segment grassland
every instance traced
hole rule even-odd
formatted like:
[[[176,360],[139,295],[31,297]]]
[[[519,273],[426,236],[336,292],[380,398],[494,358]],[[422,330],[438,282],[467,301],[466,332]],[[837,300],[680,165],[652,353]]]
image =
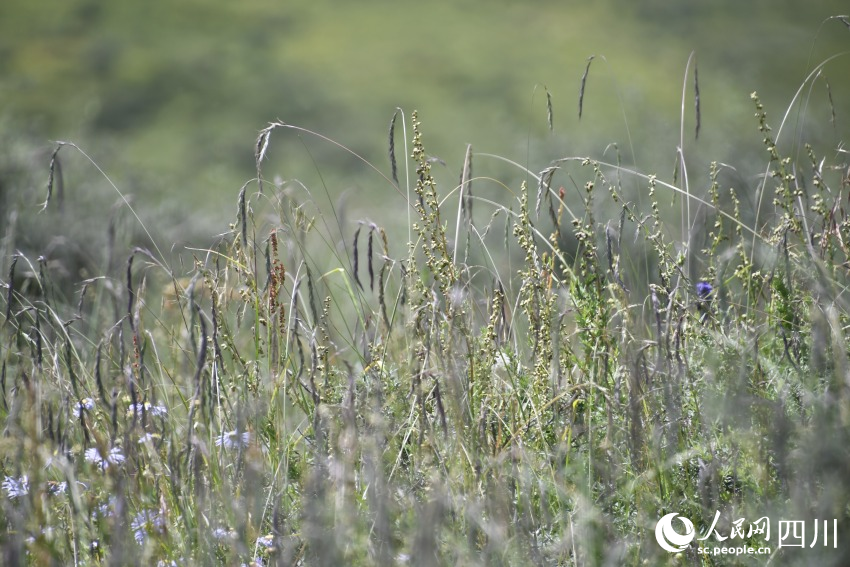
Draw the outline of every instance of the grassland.
[[[813,102],[843,99],[841,87],[825,88],[824,79],[847,62],[840,52],[809,65],[789,104],[777,108],[745,91],[747,123],[712,125],[712,136],[734,138],[737,156],[757,177],[723,157],[711,160],[694,140],[712,90],[698,83],[695,58],[685,59],[685,87],[678,78],[673,132],[647,118],[630,126],[665,131],[677,158],[634,143],[567,153],[553,134],[566,112],[542,89],[527,112],[544,133],[535,140],[525,127],[501,154],[460,143],[445,167],[432,156],[430,136],[458,142],[424,112],[398,111],[373,122],[367,112],[359,129],[383,141],[380,157],[305,124],[272,122],[239,151],[253,171],[228,194],[229,217],[210,244],[179,246],[169,226],[195,215],[208,223],[201,206],[154,212],[140,206],[111,174],[110,160],[133,160],[68,142],[45,145],[5,126],[0,174],[4,229],[0,243],[0,525],[2,565],[832,565],[850,562],[850,448],[850,303],[846,294],[850,261],[850,161],[842,139],[843,105]],[[665,551],[656,540],[656,523],[670,512],[692,520],[700,537],[712,528],[723,537],[690,542],[679,554]],[[354,205],[322,181],[338,166],[382,199]],[[316,179],[279,176],[279,157],[295,146],[312,157]],[[805,522],[805,547],[779,547],[783,521]],[[765,555],[732,556],[701,553],[717,546],[769,548]],[[590,95],[601,81],[580,90],[587,113],[604,99]],[[590,82],[606,67],[601,57],[591,63]],[[609,107],[625,109],[612,88]],[[130,190],[145,189],[145,180],[129,180]],[[754,530],[766,516],[771,533]]]
[[[214,247],[193,250],[194,266],[171,266],[152,235],[150,248],[126,247],[113,229],[97,272],[75,287],[52,263],[13,252],[15,233],[7,233],[2,328],[2,540],[3,564],[487,564],[764,564],[766,557],[710,557],[698,554],[705,542],[673,555],[660,549],[652,532],[658,518],[672,511],[693,519],[701,534],[719,511],[718,533],[731,534],[736,518],[802,521],[836,520],[838,547],[777,548],[778,533],[742,535],[740,544],[772,547],[772,564],[844,565],[847,555],[850,376],[847,287],[850,235],[847,152],[840,148],[824,159],[808,144],[789,157],[778,150],[785,124],[773,131],[760,100],[752,93],[754,139],[763,138],[765,172],[745,221],[741,194],[723,184],[724,164],[688,173],[684,158],[673,182],[592,158],[564,157],[541,172],[521,171],[533,183],[504,188],[504,201],[488,198],[496,179],[473,175],[479,162],[494,158],[467,151],[458,185],[440,189],[434,179],[420,117],[399,112],[389,137],[393,169],[375,174],[409,201],[409,244],[402,245],[373,221],[339,223],[340,210],[319,210],[301,185],[264,179],[261,166],[278,141],[307,130],[277,122],[262,130],[256,144],[257,178],[242,187],[232,223]],[[50,191],[42,216],[59,220],[72,204],[57,195],[61,164],[75,161],[101,169],[75,145],[59,144],[47,169]],[[612,219],[597,218],[599,208],[620,210]],[[143,222],[131,213],[115,224]]]

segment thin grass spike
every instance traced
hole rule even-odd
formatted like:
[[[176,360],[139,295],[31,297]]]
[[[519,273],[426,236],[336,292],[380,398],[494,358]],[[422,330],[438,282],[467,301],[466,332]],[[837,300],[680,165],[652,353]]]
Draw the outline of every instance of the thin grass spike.
[[[313,324],[318,324],[318,312],[316,306],[314,285],[311,271],[309,265],[305,265],[307,276],[309,303],[310,308],[313,319]]]
[[[395,128],[397,117],[400,110],[396,109],[390,122],[388,141],[388,150],[391,167],[392,178],[397,187],[399,184],[397,173],[397,162],[395,152]]]
[[[263,180],[261,170],[261,163],[264,159],[269,145],[271,131],[275,128],[275,124],[270,124],[269,126],[260,131],[256,142],[255,151],[256,168],[259,191],[261,194],[263,191]]]
[[[7,325],[11,317],[12,302],[14,294],[14,281],[16,264],[20,256],[21,255],[17,253],[12,256],[8,276],[7,303],[5,313],[4,326]]]
[[[823,78],[826,86],[831,115],[830,121],[834,128],[836,125],[836,115],[831,88],[829,82],[824,75]]]
[[[0,370],[0,396],[2,396],[2,400],[4,409],[8,412],[8,403],[6,397],[6,362],[4,361],[2,365],[2,370]]]
[[[698,140],[701,126],[701,118],[700,95],[698,76],[698,69],[696,57],[694,59],[694,94],[695,116],[696,121],[695,128],[695,138]]]
[[[58,170],[60,182],[59,183],[61,188],[61,165],[58,160],[58,153],[62,147],[61,142],[55,149],[52,154],[49,166],[49,174],[47,184],[47,193],[45,201],[42,204],[41,211],[45,211],[52,197],[55,177],[55,174]]]
[[[591,55],[587,60],[587,64],[584,72],[581,79],[579,98],[579,120],[581,119],[583,111],[583,101],[585,92],[586,82],[591,64],[595,56]]]
[[[130,322],[131,328],[135,333],[135,325],[133,317],[133,306],[135,297],[132,282],[132,269],[135,253],[131,253],[127,261],[126,276],[126,286],[128,294],[127,314]]]
[[[387,329],[390,329],[390,321],[387,312],[387,308],[385,300],[385,282],[386,270],[389,264],[389,260],[385,260],[379,273],[379,280],[378,284],[379,292],[379,303],[383,320]]]
[[[359,258],[358,243],[360,232],[362,228],[362,225],[357,228],[355,232],[353,240],[353,269],[355,281],[359,288],[362,290],[363,286],[359,278]]]
[[[241,230],[241,237],[242,239],[241,244],[243,249],[247,254],[247,222],[246,199],[246,194],[247,184],[244,184],[241,189],[238,198],[238,213]]]
[[[101,370],[102,348],[103,345],[102,340],[98,345],[96,353],[95,368],[95,376],[98,395],[105,405],[109,405],[107,400],[103,384]]]
[[[375,225],[370,225],[370,229],[368,237],[367,248],[367,263],[370,285],[370,290],[374,292],[374,280],[373,257],[373,243],[374,231],[376,227]]]
[[[463,201],[464,211],[472,225],[472,218],[473,202],[471,188],[472,190],[472,145],[467,143],[467,146],[461,176],[461,190],[464,197]]]

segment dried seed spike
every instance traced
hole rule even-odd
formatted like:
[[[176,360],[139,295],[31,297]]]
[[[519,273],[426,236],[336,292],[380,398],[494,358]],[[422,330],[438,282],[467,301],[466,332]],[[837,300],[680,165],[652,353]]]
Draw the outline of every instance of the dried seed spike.
[[[39,370],[43,367],[43,352],[42,333],[40,327],[40,310],[36,309],[35,312],[35,332],[36,338],[37,360],[37,366]],[[34,373],[34,377],[38,376]]]
[[[399,111],[398,107],[392,117],[389,130],[389,137],[388,141],[390,162],[392,175],[393,180],[397,186],[399,185],[397,174],[397,164],[395,152],[395,125]]]
[[[401,290],[400,305],[405,306],[407,302],[407,270],[405,266],[403,260],[400,264],[401,276]]]
[[[241,245],[247,254],[247,225],[246,196],[247,182],[240,190],[238,198],[238,214],[241,227],[241,234],[242,240]]]
[[[118,426],[117,417],[117,413],[118,403],[117,405],[118,397],[118,389],[114,387],[112,391],[111,412],[111,422],[113,430],[113,434],[117,433]]]
[[[467,145],[461,176],[460,184],[463,197],[462,206],[463,212],[470,220],[472,224],[472,208],[473,204],[471,191],[472,185],[472,148],[471,143]]]
[[[199,305],[193,301],[192,304],[192,309],[196,312],[200,327],[201,343],[198,352],[196,371],[192,382],[196,388],[195,393],[196,397],[201,393],[201,378],[206,359],[207,343],[207,330],[205,321]]]
[[[829,82],[824,75],[823,78],[826,86],[831,114],[831,118],[830,121],[835,128],[836,122],[836,116],[834,104],[831,90]]]
[[[135,333],[135,324],[133,318],[134,291],[132,284],[132,269],[135,253],[135,251],[130,254],[127,262],[126,279],[126,285],[128,293],[128,299],[127,314],[130,321],[131,328]]]
[[[626,293],[628,290],[620,278],[619,269],[619,249],[616,263],[613,247],[614,238],[613,237],[613,230],[610,225],[610,220],[606,228],[606,244],[609,268],[615,281]],[[619,235],[617,238],[619,248]]]
[[[659,360],[661,355],[661,346],[663,337],[662,328],[662,319],[660,309],[659,300],[657,294],[655,285],[651,285],[651,301],[655,317],[656,327],[657,342],[659,346]]]
[[[618,229],[617,247],[619,251],[621,248],[621,244],[625,221],[626,219],[627,207],[624,205],[621,210]]]
[[[353,242],[353,269],[355,281],[360,289],[362,290],[363,286],[359,278],[359,258],[358,245],[359,235],[363,225],[360,225],[355,232]]]
[[[11,311],[14,292],[14,279],[16,264],[21,254],[17,253],[12,256],[12,258],[8,275],[7,304],[5,313],[4,326],[8,323],[11,317]]]
[[[680,163],[681,155],[680,148],[677,147],[675,159],[674,164],[674,170],[672,180],[673,185],[676,185],[677,183],[680,167]],[[674,197],[675,199],[675,194]]]
[[[376,229],[376,225],[370,223],[370,229],[368,238],[367,251],[367,263],[369,276],[370,286],[370,290],[374,292],[374,280],[373,257],[373,240],[374,230]]]
[[[49,439],[55,444],[57,444],[58,438],[54,434],[54,429],[53,404],[48,404],[48,422],[47,426],[48,434]],[[81,403],[81,411],[84,409]]]
[[[275,128],[275,124],[271,124],[259,132],[255,147],[255,156],[258,182],[260,194],[263,190],[261,168],[261,163],[265,157],[269,144],[271,131]]]
[[[585,92],[586,82],[588,75],[591,63],[595,56],[591,55],[587,60],[587,64],[583,75],[582,75],[580,88],[579,99],[579,119],[581,119],[583,111],[583,100]]]
[[[87,447],[90,441],[90,436],[86,422],[85,417],[85,408],[81,401],[78,404],[80,425],[84,435],[84,442],[83,446]]]
[[[695,131],[695,139],[698,139],[701,125],[700,90],[699,92],[698,72],[697,61],[694,57],[694,99],[696,120]]]
[[[388,241],[387,235],[384,229],[380,227],[376,227],[380,234],[383,246],[384,252],[384,256],[389,256]]]
[[[305,361],[304,347],[300,338],[297,334],[294,334],[293,337],[298,349],[299,361],[298,370],[294,378],[295,381],[298,381],[301,377],[303,375],[306,362]]]
[[[71,341],[66,338],[65,345],[65,354],[68,373],[74,394],[77,399],[80,399],[79,390],[76,375],[73,364],[72,349]]]
[[[267,276],[266,281],[263,288],[263,293],[269,290],[271,282],[273,275],[273,270],[272,266],[270,238],[266,240],[266,244],[264,252],[265,268],[266,268]]]
[[[307,275],[308,288],[309,296],[309,302],[314,324],[318,324],[318,312],[316,306],[315,297],[315,293],[312,275],[309,265],[305,264]]]
[[[59,163],[57,154],[62,147],[61,142],[54,150],[51,156],[49,167],[49,174],[47,184],[47,195],[45,200],[41,207],[40,211],[44,211],[47,207],[52,197],[55,175],[57,167],[59,171],[60,185],[61,187],[61,164]]]
[[[379,275],[379,303],[383,320],[387,329],[390,329],[390,322],[388,317],[385,299],[385,279],[386,271],[389,261],[385,260],[381,268]]]
[[[549,216],[558,234],[559,239],[561,234],[560,229],[560,224],[558,216],[555,210],[553,202],[551,198],[546,200],[548,200],[548,208]]]
[[[270,138],[270,134],[274,126],[270,124],[269,126],[260,131],[256,144],[255,153],[255,157],[258,163],[263,161],[265,157],[269,144]]]
[[[2,396],[2,400],[4,409],[8,411],[8,405],[5,392],[6,392],[6,363],[4,360],[0,372],[0,396]]]
[[[77,307],[77,314],[79,318],[83,317],[82,311],[85,295],[88,289],[89,283],[90,285],[91,280],[84,282],[81,288],[80,295]]]
[[[558,168],[557,166],[549,166],[540,173],[537,194],[536,198],[535,213],[538,219],[544,193],[550,198],[550,202],[551,204],[550,190],[551,184],[554,174]]]
[[[547,121],[549,129],[552,133],[554,131],[553,122],[553,108],[552,99],[550,91],[544,85],[544,89],[546,93],[547,101]]]
[[[435,380],[435,387],[434,394],[441,425],[442,431],[443,429],[444,438],[448,436],[446,414],[444,406],[442,401],[439,384],[439,380]]]
[[[103,345],[102,340],[98,345],[96,353],[95,372],[96,383],[99,396],[105,405],[108,405],[108,401],[106,397],[103,385],[101,371],[102,347]]]
[[[215,358],[218,364],[219,368],[223,368],[224,365],[223,356],[218,337],[218,325],[219,327],[218,319],[216,293],[213,293],[213,299],[211,303],[211,310],[213,330],[213,341]]]

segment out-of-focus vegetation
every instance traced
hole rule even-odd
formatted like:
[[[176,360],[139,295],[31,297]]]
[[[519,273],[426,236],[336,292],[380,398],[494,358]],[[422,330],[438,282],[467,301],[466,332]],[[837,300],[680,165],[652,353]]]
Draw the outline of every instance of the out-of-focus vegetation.
[[[687,150],[742,166],[754,156],[743,152],[738,126],[752,114],[745,93],[759,90],[770,108],[784,108],[812,65],[844,48],[846,29],[839,23],[818,28],[823,19],[844,9],[842,1],[806,2],[650,2],[603,1],[580,5],[563,2],[430,2],[426,4],[372,0],[360,2],[246,0],[238,2],[101,2],[94,0],[6,0],[0,12],[0,97],[14,133],[27,132],[39,141],[71,139],[107,162],[126,190],[154,211],[163,202],[195,206],[195,234],[211,234],[210,223],[227,218],[239,187],[252,173],[250,142],[267,122],[278,119],[327,134],[382,167],[386,164],[386,136],[382,131],[396,107],[417,108],[430,119],[434,133],[430,150],[448,164],[438,175],[455,181],[467,142],[478,151],[511,156],[539,171],[554,156],[602,151],[609,143],[618,143],[623,160],[642,166],[667,162],[671,174],[679,133],[680,104],[687,57],[695,49],[701,78],[702,128],[700,143],[687,142]],[[266,171],[313,185],[319,180],[313,160],[334,164],[334,173],[323,172],[332,196],[356,186],[359,203],[386,202],[377,180],[351,179],[356,162],[309,138],[302,144],[294,141],[270,156]],[[839,118],[849,110],[847,60],[825,68]],[[828,125],[826,82],[820,80],[806,99],[808,118]],[[583,120],[578,120],[578,90],[587,57],[597,55],[587,86]],[[555,133],[547,131],[545,86],[552,95]],[[832,144],[836,132],[820,127],[817,135]]]

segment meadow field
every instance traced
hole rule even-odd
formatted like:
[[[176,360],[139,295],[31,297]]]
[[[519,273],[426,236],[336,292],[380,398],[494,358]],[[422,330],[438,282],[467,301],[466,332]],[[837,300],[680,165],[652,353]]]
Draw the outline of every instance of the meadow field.
[[[566,153],[555,133],[601,100],[594,97],[612,72],[603,57],[585,58],[573,77],[577,100],[563,105],[546,85],[536,90],[536,103],[517,112],[542,135],[522,131],[497,154],[431,125],[428,112],[402,106],[356,126],[365,139],[381,138],[381,152],[355,146],[329,128],[266,118],[253,129],[251,139],[222,160],[242,159],[251,171],[231,186],[231,169],[215,190],[227,196],[223,223],[210,228],[203,187],[217,182],[190,164],[155,192],[192,195],[141,206],[127,188],[149,180],[123,174],[137,147],[99,151],[73,140],[46,142],[11,116],[0,121],[0,562],[2,565],[843,565],[850,563],[850,158],[846,144],[848,51],[813,60],[781,107],[776,94],[742,92],[747,118],[734,124],[711,124],[696,54],[684,52],[668,152],[638,143],[653,132],[650,117],[631,124],[651,131]],[[705,154],[726,136],[741,162]],[[312,158],[298,162],[310,178],[291,175],[283,165],[297,152]],[[627,104],[606,92],[615,120],[624,120]],[[848,32],[848,16],[835,16],[822,22]],[[341,177],[370,190],[338,192]],[[456,149],[434,155],[431,135]],[[708,127],[715,144],[698,145]]]

